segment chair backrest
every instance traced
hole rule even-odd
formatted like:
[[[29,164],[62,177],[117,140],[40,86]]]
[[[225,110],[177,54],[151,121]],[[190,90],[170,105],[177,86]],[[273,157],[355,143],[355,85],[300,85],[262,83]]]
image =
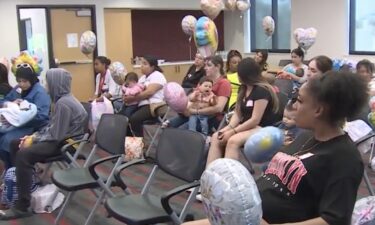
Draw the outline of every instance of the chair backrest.
[[[278,86],[279,91],[287,95],[287,96],[291,95],[291,94],[293,90],[293,81],[288,79],[276,79],[274,84],[277,88]]]
[[[95,144],[101,149],[111,154],[124,154],[124,144],[127,131],[128,123],[128,119],[126,116],[119,114],[103,114],[100,119],[96,132],[95,137]]]
[[[279,106],[277,114],[278,118],[278,120],[280,120],[281,121],[283,117],[284,111],[285,108],[289,100],[287,95],[281,92],[277,93],[277,94],[279,102]]]
[[[202,134],[192,131],[183,129],[171,128],[166,128],[162,131],[156,152],[156,162],[160,169],[173,176],[188,182],[192,182],[196,180],[199,180],[205,168],[207,153],[205,146],[205,140]]]

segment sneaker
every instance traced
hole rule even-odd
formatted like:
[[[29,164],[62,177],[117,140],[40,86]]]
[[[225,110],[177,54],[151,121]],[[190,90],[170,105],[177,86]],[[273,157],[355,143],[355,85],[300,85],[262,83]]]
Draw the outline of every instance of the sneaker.
[[[169,125],[170,121],[168,120],[167,120],[163,122],[161,126],[161,128],[167,128]]]
[[[33,215],[32,211],[29,209],[26,211],[22,211],[13,207],[12,208],[5,210],[0,210],[0,220],[11,220],[21,218],[29,217]]]
[[[202,195],[201,194],[197,194],[196,196],[196,200],[202,202]]]

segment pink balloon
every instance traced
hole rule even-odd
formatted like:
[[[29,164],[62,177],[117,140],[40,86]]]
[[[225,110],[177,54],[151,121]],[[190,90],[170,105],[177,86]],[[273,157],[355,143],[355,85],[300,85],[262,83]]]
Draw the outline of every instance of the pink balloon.
[[[180,113],[184,112],[187,106],[188,102],[188,98],[183,88],[178,83],[174,82],[168,82],[164,88],[164,96],[165,100],[169,107],[176,111],[176,112]]]

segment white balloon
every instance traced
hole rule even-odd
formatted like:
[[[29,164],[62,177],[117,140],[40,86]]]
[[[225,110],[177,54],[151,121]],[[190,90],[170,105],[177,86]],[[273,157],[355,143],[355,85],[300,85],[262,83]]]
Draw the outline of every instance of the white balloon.
[[[201,0],[200,6],[201,4],[201,9],[204,13],[206,15],[213,20],[219,15],[220,11],[224,8],[222,0]]]
[[[275,23],[272,17],[270,16],[266,16],[265,18],[264,16],[262,23],[263,29],[266,35],[268,36],[272,36],[274,32],[275,27]]]
[[[236,5],[237,0],[225,0],[224,2],[226,10],[227,9],[233,11],[235,10],[237,6]]]
[[[306,51],[315,43],[317,35],[317,31],[316,29],[311,27],[312,28],[303,29],[305,28],[297,28],[294,32],[294,37],[298,45]]]
[[[126,74],[127,74],[127,71],[124,65],[120,62],[113,62],[109,67],[110,72],[113,79],[118,85],[122,85],[124,83]]]
[[[208,165],[208,166],[201,178],[201,191],[203,203],[206,213],[212,225],[259,225],[262,217],[261,199],[255,182],[252,176],[244,166],[238,161],[230,159],[218,159]]]
[[[86,31],[81,35],[80,42],[80,49],[83,54],[87,55],[93,53],[96,47],[96,34],[91,31]]]
[[[197,20],[194,16],[190,15],[186,15],[182,20],[181,25],[184,32],[186,34],[190,36],[192,36],[194,33],[195,27]]]
[[[247,0],[243,1],[244,0],[238,0],[236,3],[237,9],[243,12],[249,9],[251,5]]]

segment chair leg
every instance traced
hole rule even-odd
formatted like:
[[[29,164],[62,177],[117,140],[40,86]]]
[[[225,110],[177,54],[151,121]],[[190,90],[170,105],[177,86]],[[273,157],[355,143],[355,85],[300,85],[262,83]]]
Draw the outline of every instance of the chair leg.
[[[58,225],[60,220],[61,219],[66,208],[68,204],[72,198],[75,192],[69,192],[63,205],[59,212],[59,213],[56,218],[54,224],[54,225]]]
[[[105,196],[106,194],[104,189],[100,194],[100,195],[91,211],[90,212],[90,213],[86,221],[85,220],[85,225],[89,225],[93,217],[94,216],[97,209],[101,203]]]
[[[375,192],[374,191],[370,180],[369,179],[366,169],[365,168],[364,175],[364,180],[368,190],[371,196],[375,196]]]

